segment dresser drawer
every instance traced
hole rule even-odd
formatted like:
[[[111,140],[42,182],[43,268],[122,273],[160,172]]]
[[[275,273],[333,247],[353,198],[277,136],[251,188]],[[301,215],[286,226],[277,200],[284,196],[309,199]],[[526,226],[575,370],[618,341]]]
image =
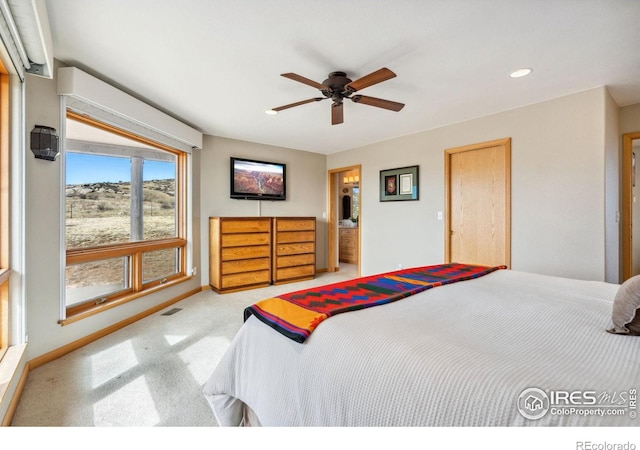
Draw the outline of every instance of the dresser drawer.
[[[253,245],[269,245],[270,241],[270,233],[240,233],[238,234],[227,234],[222,236],[221,239],[222,247],[252,246]]]
[[[306,266],[292,267],[277,269],[276,280],[282,280],[295,278],[315,276],[315,267],[310,265]]]
[[[277,256],[276,267],[280,268],[296,266],[307,265],[311,265],[315,264],[315,254],[300,254],[302,255],[284,256]]]
[[[268,233],[270,230],[271,223],[269,219],[250,219],[246,220],[221,220],[221,233],[225,234],[238,233]]]
[[[294,231],[315,230],[315,219],[288,219],[284,220],[280,219],[276,219],[276,231]]]
[[[301,254],[306,253],[315,253],[315,246],[314,242],[308,242],[306,243],[277,244],[276,249],[276,255],[280,256],[289,255]]]
[[[223,275],[235,273],[247,272],[259,270],[268,270],[270,267],[270,261],[268,257],[264,258],[250,259],[224,262],[221,265],[221,270]]]
[[[315,239],[315,231],[291,231],[289,232],[278,232],[276,239],[278,244],[285,243],[310,242],[313,242]]]
[[[261,245],[259,246],[231,247],[221,249],[221,260],[225,261],[254,258],[270,257],[270,247],[267,245]]]
[[[269,270],[248,272],[222,276],[222,289],[226,289],[245,286],[248,286],[256,284],[266,284],[270,283],[270,274]]]

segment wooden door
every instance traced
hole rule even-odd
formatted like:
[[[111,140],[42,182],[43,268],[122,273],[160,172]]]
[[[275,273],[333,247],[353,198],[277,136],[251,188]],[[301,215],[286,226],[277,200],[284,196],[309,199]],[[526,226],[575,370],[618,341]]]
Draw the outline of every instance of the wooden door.
[[[445,261],[494,266],[504,264],[510,267],[510,138],[446,150],[445,155],[446,198],[445,249]]]

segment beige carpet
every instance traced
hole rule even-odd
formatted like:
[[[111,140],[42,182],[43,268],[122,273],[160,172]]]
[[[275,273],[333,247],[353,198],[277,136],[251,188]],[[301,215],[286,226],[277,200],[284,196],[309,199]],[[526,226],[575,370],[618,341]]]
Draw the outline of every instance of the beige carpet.
[[[334,273],[321,273],[313,280],[221,295],[205,290],[166,309],[34,370],[30,372],[11,426],[52,426],[57,427],[78,426],[166,427],[175,426],[188,427],[216,425],[212,412],[201,393],[201,389],[241,325],[244,308],[258,300],[281,293],[345,280],[357,276],[356,267],[352,265],[341,265],[341,271]]]

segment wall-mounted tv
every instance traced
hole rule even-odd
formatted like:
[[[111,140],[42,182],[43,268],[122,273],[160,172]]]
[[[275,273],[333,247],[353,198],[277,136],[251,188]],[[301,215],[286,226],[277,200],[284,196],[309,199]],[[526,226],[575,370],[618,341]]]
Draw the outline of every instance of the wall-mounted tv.
[[[280,163],[254,160],[235,157],[230,157],[230,197],[234,199],[277,200],[286,200],[286,164]]]

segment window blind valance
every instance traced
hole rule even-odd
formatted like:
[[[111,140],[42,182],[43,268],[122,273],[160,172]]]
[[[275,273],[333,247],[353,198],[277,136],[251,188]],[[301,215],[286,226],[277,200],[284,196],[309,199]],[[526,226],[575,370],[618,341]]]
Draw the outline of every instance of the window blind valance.
[[[44,0],[25,1],[21,0],[0,0],[0,38],[6,48],[11,63],[19,77],[23,82],[26,73],[52,78],[52,71],[53,63],[51,38],[46,7]]]
[[[193,148],[202,148],[203,137],[202,133],[124,92],[74,67],[64,67],[58,69],[57,91],[59,95],[65,96],[66,106],[69,110],[82,114],[86,114],[97,120],[168,146],[190,153]]]

